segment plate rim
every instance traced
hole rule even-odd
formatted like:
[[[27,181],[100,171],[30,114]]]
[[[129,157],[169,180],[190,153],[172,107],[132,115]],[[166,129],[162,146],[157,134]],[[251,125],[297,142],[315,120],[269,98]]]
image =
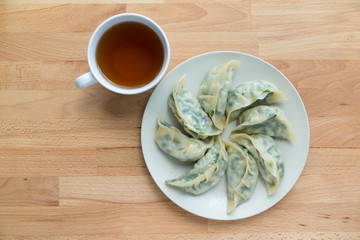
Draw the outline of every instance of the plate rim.
[[[242,52],[236,51],[212,51],[196,55],[185,60],[171,69],[163,78],[155,88],[147,102],[145,109],[143,113],[142,121],[141,126],[141,148],[144,160],[147,168],[153,180],[161,191],[171,202],[175,204],[182,209],[194,215],[207,219],[225,221],[230,221],[244,219],[260,214],[271,208],[277,204],[283,199],[287,196],[287,195],[293,188],[298,181],[303,171],[306,164],[310,147],[310,127],[309,120],[305,105],[300,95],[290,80],[278,69],[268,62],[260,58],[250,54]],[[148,111],[148,105],[150,101],[154,96],[155,91],[166,77],[171,74],[183,65],[192,60],[208,55],[216,55],[219,54],[229,54],[244,55],[251,58],[254,58],[268,65],[273,69],[279,73],[288,82],[300,101],[301,107],[303,111],[306,122],[306,127],[307,129],[306,134],[307,138],[305,139],[306,147],[303,164],[300,172],[293,184],[288,189],[281,198],[274,202],[270,207],[266,208],[261,211],[248,215],[244,217],[228,218],[217,218],[205,216],[201,214],[195,213],[181,206],[176,202],[172,200],[169,196],[158,184],[148,166],[148,162],[145,155],[144,150],[144,144],[143,144],[145,132],[143,130],[144,128],[146,112]]]

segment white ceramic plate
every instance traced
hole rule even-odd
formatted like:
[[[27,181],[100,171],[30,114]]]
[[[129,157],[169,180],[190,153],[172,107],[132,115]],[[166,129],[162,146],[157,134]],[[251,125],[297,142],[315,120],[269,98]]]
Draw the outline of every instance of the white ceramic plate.
[[[288,79],[274,67],[263,60],[247,54],[236,52],[211,52],[191,58],[179,65],[169,72],[156,88],[149,100],[143,116],[141,131],[141,137],[142,149],[145,161],[151,175],[156,183],[166,196],[179,206],[192,213],[209,219],[226,220],[240,219],[252,216],[267,210],[283,198],[295,184],[304,167],[308,153],[310,136],[308,120],[305,108],[299,95]],[[226,181],[225,177],[214,187],[202,195],[195,196],[178,189],[165,185],[165,181],[179,176],[184,172],[192,167],[192,163],[183,163],[161,151],[157,146],[154,139],[157,128],[157,116],[161,116],[165,120],[181,129],[179,124],[167,104],[168,97],[182,75],[187,74],[187,86],[196,97],[200,85],[206,73],[215,65],[227,62],[232,59],[242,61],[233,78],[233,87],[242,82],[264,79],[273,83],[286,94],[287,101],[278,105],[284,110],[292,125],[296,136],[296,141],[292,143],[286,141],[276,140],[282,153],[285,167],[285,174],[276,193],[268,197],[265,185],[260,176],[254,193],[250,199],[236,208],[233,213],[227,215],[227,202]],[[221,136],[226,140],[231,129],[236,126],[233,121]]]

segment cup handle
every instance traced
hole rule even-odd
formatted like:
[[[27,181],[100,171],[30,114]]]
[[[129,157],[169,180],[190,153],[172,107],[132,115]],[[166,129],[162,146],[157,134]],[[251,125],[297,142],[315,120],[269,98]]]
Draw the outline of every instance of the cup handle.
[[[99,82],[95,79],[95,78],[91,72],[88,72],[78,77],[75,81],[76,86],[80,89],[82,89],[92,85]]]

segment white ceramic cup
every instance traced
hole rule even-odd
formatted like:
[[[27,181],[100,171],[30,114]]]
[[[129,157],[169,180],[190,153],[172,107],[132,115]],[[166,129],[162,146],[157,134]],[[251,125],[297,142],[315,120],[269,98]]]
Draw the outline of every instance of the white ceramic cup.
[[[166,72],[169,64],[170,56],[170,48],[168,40],[164,32],[159,25],[149,18],[142,15],[137,14],[133,13],[124,13],[109,18],[100,24],[94,32],[89,42],[87,54],[88,62],[91,71],[80,76],[75,80],[76,86],[80,89],[87,87],[96,83],[100,83],[102,85],[106,88],[116,93],[129,95],[141,93],[147,91],[153,87],[162,79]],[[101,37],[107,30],[113,26],[123,22],[130,22],[128,21],[141,23],[152,29],[156,33],[160,39],[164,50],[164,59],[162,67],[159,73],[152,81],[145,85],[140,87],[134,88],[124,88],[109,81],[101,72],[98,66],[96,58],[96,52],[97,46]]]

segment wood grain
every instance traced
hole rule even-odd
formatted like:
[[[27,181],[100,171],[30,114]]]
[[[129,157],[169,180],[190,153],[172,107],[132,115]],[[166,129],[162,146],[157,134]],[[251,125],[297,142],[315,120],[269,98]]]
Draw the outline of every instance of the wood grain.
[[[174,234],[117,234],[97,235],[87,236],[86,239],[95,240],[143,240],[148,239],[167,240],[171,239],[176,240],[197,240],[205,236],[206,236],[206,239],[213,240],[217,240],[252,239],[256,240],[269,239],[324,239],[325,237],[329,240],[350,239],[358,239],[360,236],[358,233],[350,232],[303,232],[299,233],[293,232],[279,232],[275,233],[243,233],[221,234],[188,234],[184,233]],[[16,240],[20,239],[31,240],[66,240],[70,239],[77,240],[83,240],[83,236],[78,236],[57,236],[35,237],[20,236],[12,237],[8,237],[6,236],[2,239],[7,240]]]
[[[253,21],[254,30],[258,32],[259,40],[259,56],[266,58],[270,55],[272,59],[283,59],[285,55],[287,59],[348,59],[359,60],[360,56],[360,48],[358,44],[360,38],[360,34],[357,27],[360,24],[358,16],[360,9],[360,2],[351,0],[350,1],[334,2],[331,3],[322,1],[300,1],[283,3],[279,6],[275,5],[271,2],[262,1],[258,1],[252,5]]]
[[[205,234],[207,231],[207,220],[186,214],[184,210],[174,206],[169,202],[163,203],[122,204],[116,204],[97,206],[82,204],[79,206],[41,207],[0,207],[0,232],[5,236],[17,236],[21,235],[30,236],[42,236],[67,235],[83,235],[132,234],[153,234],[181,232],[192,233],[201,233]],[[169,225],[165,229],[164,225]]]
[[[61,4],[40,4],[36,5],[26,4],[14,4],[0,9],[0,13],[4,16],[0,21],[0,33],[4,34],[5,33],[43,32],[47,33],[82,32],[93,32],[100,23],[106,19],[114,15],[125,12],[125,4]],[[72,19],[72,21],[64,21],[64,19]]]
[[[167,33],[174,32],[185,32],[189,33],[194,32],[205,32],[218,33],[231,32],[235,33],[248,32],[252,30],[251,17],[250,13],[251,9],[251,5],[250,1],[230,2],[218,1],[214,1],[210,3],[207,1],[199,1],[195,3],[188,2],[186,3],[177,3],[175,0],[175,3],[163,4],[127,4],[126,9],[129,12],[136,12],[153,18],[156,22],[162,26]],[[176,12],[175,17],[169,18],[167,14],[169,12]],[[226,13],[226,18],[224,18],[224,13]],[[220,35],[216,38],[223,37]]]
[[[0,67],[0,78],[2,79],[0,87],[1,90],[75,90],[76,88],[72,81],[75,76],[79,76],[88,71],[89,69],[87,61],[2,61],[2,65]]]
[[[82,60],[86,59],[86,48],[91,36],[91,32],[73,32],[57,33],[39,32],[41,33],[34,32],[26,33],[20,32],[22,33],[8,33],[0,35],[0,60],[3,61],[60,61]]]
[[[249,232],[270,232],[276,229],[280,229],[277,231],[284,231],[286,228],[288,231],[301,232],[312,232],[325,231],[330,228],[334,232],[357,232],[359,228],[359,217],[358,213],[360,209],[358,204],[345,204],[340,208],[337,207],[339,203],[331,204],[318,203],[305,204],[287,203],[280,202],[270,210],[262,214],[243,221],[224,222],[209,220],[208,226],[211,233],[218,233],[237,232],[240,225]],[[281,224],[281,228],[279,228],[279,224]]]
[[[341,90],[351,92],[360,88],[360,84],[357,77],[360,73],[360,69],[358,67],[360,61],[352,60],[270,60],[268,61],[272,64],[287,76],[291,76],[290,80],[299,92],[309,89],[316,89],[320,92],[323,90]],[[305,97],[303,100],[307,100]]]
[[[345,147],[358,148],[360,145],[360,126],[354,123],[358,118],[350,116],[350,117],[337,117],[310,117],[310,121],[311,135],[310,143],[312,147]]]
[[[208,1],[150,0],[0,0],[0,240],[127,239],[210,239],[360,239],[360,129],[359,125],[360,91],[360,0],[333,1],[309,0]],[[155,20],[167,34],[171,48],[169,71],[190,57],[212,51],[227,50],[245,52],[264,59],[280,70],[293,84],[302,98],[308,114],[311,131],[309,154],[304,170],[294,187],[281,201],[267,211],[246,219],[231,221],[217,221],[198,217],[182,209],[168,199],[157,186],[147,170],[141,150],[140,135],[143,112],[153,90],[134,96],[124,96],[113,93],[98,85],[81,90],[76,89],[73,79],[89,71],[86,52],[91,34],[101,22],[114,14],[132,12],[143,14]]]
[[[165,0],[105,0],[100,2],[99,0],[56,0],[56,2],[55,2],[51,0],[29,0],[31,1],[23,0],[0,0],[0,4],[5,4],[9,5],[16,4],[44,4],[44,5],[57,3],[55,4],[100,4],[98,3],[107,4],[116,4],[123,3],[121,4],[138,3],[153,3],[151,4],[158,3],[164,3],[167,1]]]
[[[58,177],[16,177],[6,178],[2,177],[0,180],[0,206],[59,206],[59,181]]]
[[[84,91],[72,90],[63,91],[55,90],[38,90],[26,91],[22,90],[8,91],[4,91],[0,98],[2,105],[0,112],[0,119],[4,120],[9,119],[20,119],[24,120],[43,119],[51,120],[58,119],[61,121],[73,119],[90,119],[94,118],[98,119],[109,118],[114,120],[121,118],[119,121],[124,121],[133,120],[135,124],[141,122],[142,113],[144,110],[150,93],[146,93],[134,96],[130,96],[126,97],[110,92],[99,86],[94,86]],[[125,108],[131,104],[132,108]]]
[[[63,176],[95,176],[97,173],[97,165],[96,150],[92,148],[78,148],[48,147],[50,146],[42,147],[36,146],[28,148],[18,148],[14,146],[10,148],[1,147],[0,151],[0,175],[3,177],[40,177]]]
[[[131,147],[140,147],[140,133],[135,134],[136,130],[140,128],[140,121],[135,123],[131,120],[117,119],[58,119],[54,120],[50,119],[42,119],[38,120],[0,120],[1,131],[0,140],[0,144],[5,147],[19,147],[17,148],[27,147],[48,146],[50,141],[50,146],[75,147],[116,147],[120,146]]]
[[[142,153],[138,148],[128,147],[120,147],[118,148],[107,148],[103,149],[101,148],[97,149],[97,175],[100,176],[148,176],[149,173],[146,167]]]
[[[110,176],[106,177],[102,176],[96,177],[61,177],[59,181],[59,195],[62,200],[73,199],[91,201],[96,201],[102,203],[150,203],[154,202],[167,201],[167,199],[149,176]]]

